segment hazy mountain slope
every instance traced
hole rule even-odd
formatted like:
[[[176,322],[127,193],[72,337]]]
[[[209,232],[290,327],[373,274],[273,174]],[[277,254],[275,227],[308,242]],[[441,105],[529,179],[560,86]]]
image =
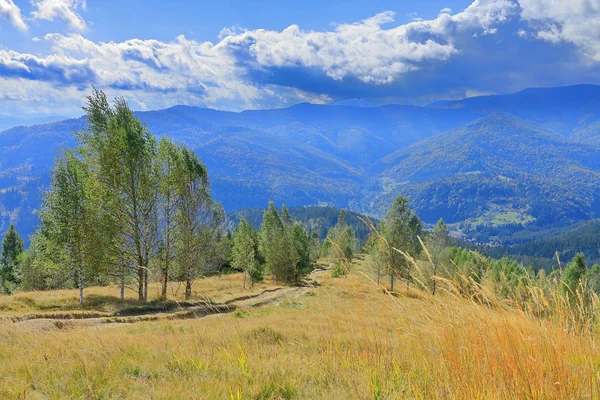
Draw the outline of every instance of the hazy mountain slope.
[[[372,162],[394,150],[411,144],[446,130],[454,128],[470,121],[474,118],[470,112],[459,110],[431,110],[419,107],[390,105],[376,108],[358,108],[354,107],[317,105],[304,103],[289,108],[269,110],[249,111],[238,113],[217,112],[200,108],[179,106],[164,111],[176,114],[181,118],[196,119],[197,121],[210,122],[216,125],[245,127],[274,134],[280,137],[306,144],[353,163],[357,167],[368,168]],[[141,114],[141,118],[146,118],[146,114]]]
[[[600,86],[592,85],[576,85],[571,86],[552,88],[539,88],[527,89],[513,94],[475,97],[461,100],[432,103],[428,108],[441,109],[459,109],[472,112],[483,116],[499,112],[506,112],[540,125],[552,131],[569,137],[574,131],[583,129],[600,119]]]
[[[67,119],[69,117],[59,116],[50,116],[28,117],[16,117],[0,115],[0,131],[2,131],[13,127],[20,126],[28,126],[53,123]]]
[[[239,127],[221,127],[192,118],[166,112],[139,113],[152,132],[159,135],[168,134],[176,141],[188,144],[198,153],[209,169],[215,197],[229,210],[262,206],[270,200],[285,201],[290,205],[316,204],[322,202],[344,205],[359,192],[359,184],[364,178],[356,169],[346,162],[315,148],[272,134]],[[25,235],[31,232],[36,219],[34,213],[41,203],[42,189],[48,185],[50,172],[55,158],[62,149],[77,146],[73,130],[83,129],[85,120],[79,119],[35,127],[19,127],[0,133],[0,231],[7,228],[9,221],[16,221]]]
[[[35,126],[14,128],[0,133],[0,230],[4,231],[12,220],[19,225],[21,234],[26,235],[32,232],[34,225],[37,221],[35,213],[41,203],[42,188],[47,186],[49,182],[50,171],[60,148],[66,148],[75,146],[75,140],[72,130],[83,128],[83,120],[79,119]]]
[[[324,203],[379,214],[388,207],[393,196],[399,193],[410,194],[421,217],[432,223],[441,216],[450,221],[474,224],[553,224],[557,221],[584,220],[599,215],[600,181],[598,175],[600,159],[597,146],[600,122],[595,111],[600,103],[600,86],[584,86],[528,90],[511,95],[489,96],[437,103],[428,107],[390,105],[376,108],[301,104],[289,108],[235,113],[185,106],[178,106],[163,110],[136,113],[155,135],[167,135],[194,148],[209,168],[215,197],[222,201],[228,211],[251,207],[263,207],[270,198],[292,206]],[[18,223],[25,235],[31,231],[36,220],[34,212],[40,205],[41,189],[47,185],[52,164],[60,149],[76,145],[72,131],[85,127],[85,120],[81,118],[31,127],[18,127],[0,133],[0,230],[6,229],[10,219]],[[521,118],[507,117],[507,110]]]
[[[505,115],[485,118],[397,151],[381,159],[374,168],[379,174],[375,180],[384,194],[380,196],[375,195],[376,203],[384,207],[396,193],[410,194],[417,210],[421,216],[430,222],[440,217],[453,222],[480,218],[487,213],[511,215],[515,218],[514,222],[528,222],[534,219],[547,223],[571,219],[583,219],[600,215],[600,148],[592,146],[579,144],[531,125],[512,117]]]
[[[291,206],[328,202],[334,204],[345,204],[358,193],[361,181],[365,180],[358,171],[345,162],[314,148],[270,134],[243,128],[216,128],[211,138],[200,144],[195,142],[190,144],[207,166],[211,177],[214,195],[229,211],[247,207],[262,207],[270,200],[285,202]]]
[[[571,136],[575,140],[600,146],[600,120],[593,122],[586,126],[580,129],[574,131]]]

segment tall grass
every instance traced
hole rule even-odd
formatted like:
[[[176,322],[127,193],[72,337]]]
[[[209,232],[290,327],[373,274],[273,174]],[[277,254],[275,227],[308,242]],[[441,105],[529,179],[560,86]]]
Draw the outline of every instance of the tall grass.
[[[596,310],[596,299],[580,303],[558,293],[558,285],[550,279],[530,282],[521,289],[501,293],[485,275],[478,279],[450,265],[439,268],[434,278],[437,283],[436,295],[431,289],[432,262],[425,253],[424,260],[412,260],[412,284],[394,293],[377,287],[368,256],[359,258],[347,266],[351,273],[341,280],[324,273],[319,276],[320,285],[303,297],[288,300],[277,306],[246,309],[242,313],[179,321],[142,322],[125,326],[105,324],[100,327],[82,327],[67,324],[45,328],[0,322],[0,398],[98,399],[102,398],[211,399],[431,399],[435,398],[460,399],[548,399],[599,398],[600,347],[596,339],[595,322],[581,323]],[[218,295],[222,282],[212,278],[203,282]]]

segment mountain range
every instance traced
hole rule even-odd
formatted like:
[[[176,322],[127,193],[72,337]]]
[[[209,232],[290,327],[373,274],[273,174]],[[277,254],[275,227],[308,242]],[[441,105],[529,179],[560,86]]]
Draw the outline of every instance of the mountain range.
[[[290,206],[331,205],[381,217],[397,194],[409,195],[413,207],[425,222],[434,223],[441,217],[466,232],[476,233],[484,227],[512,226],[516,229],[541,228],[584,221],[600,216],[600,86],[580,85],[545,89],[529,89],[510,95],[487,96],[440,102],[425,106],[386,105],[378,107],[359,102],[346,101],[331,105],[300,104],[287,108],[236,113],[186,106],[136,113],[153,134],[169,136],[192,147],[207,165],[215,198],[230,212],[247,208],[263,208],[269,200]],[[24,235],[33,231],[36,221],[35,211],[40,207],[42,189],[47,187],[53,162],[62,149],[77,145],[72,131],[84,129],[84,117],[47,124],[13,128],[0,132],[0,230],[6,229],[9,221],[15,222]]]

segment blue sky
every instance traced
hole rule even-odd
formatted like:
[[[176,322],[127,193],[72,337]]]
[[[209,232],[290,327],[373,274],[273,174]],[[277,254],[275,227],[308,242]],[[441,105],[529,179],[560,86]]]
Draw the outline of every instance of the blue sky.
[[[124,96],[137,109],[154,109],[185,104],[232,110],[282,107],[305,101],[323,103],[350,97],[362,97],[376,103],[424,104],[438,100],[517,91],[523,88],[600,82],[600,0],[515,0],[325,1],[225,0],[221,1],[147,0],[0,0],[0,116],[80,115],[80,107],[92,84],[106,91],[111,96]]]

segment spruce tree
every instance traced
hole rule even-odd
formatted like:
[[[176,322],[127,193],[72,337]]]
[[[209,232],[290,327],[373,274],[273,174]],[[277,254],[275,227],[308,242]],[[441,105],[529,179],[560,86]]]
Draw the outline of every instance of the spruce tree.
[[[11,224],[8,231],[5,234],[2,243],[2,248],[0,262],[0,290],[5,293],[11,293],[20,283],[20,257],[24,250],[24,244],[13,224]]]
[[[579,252],[574,258],[567,268],[565,270],[562,279],[561,291],[572,299],[574,299],[579,288],[583,280],[586,275],[587,270],[585,262],[584,255]]]
[[[274,280],[278,282],[293,283],[298,279],[299,275],[297,264],[300,259],[295,244],[293,234],[293,230],[285,227],[277,211],[273,202],[271,201],[268,208],[263,215],[263,220],[260,230],[260,250],[265,259],[267,269],[271,274]]]
[[[283,206],[282,204],[281,215],[281,220],[284,227],[288,228],[292,226],[294,222],[293,219],[290,214],[288,209],[285,204]]]

